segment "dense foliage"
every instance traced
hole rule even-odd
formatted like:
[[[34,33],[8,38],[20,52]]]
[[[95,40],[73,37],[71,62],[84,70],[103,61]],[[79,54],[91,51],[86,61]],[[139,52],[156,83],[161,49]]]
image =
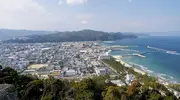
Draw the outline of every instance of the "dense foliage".
[[[175,90],[179,92],[180,92],[180,84],[171,84],[168,86]]]
[[[110,76],[103,76],[85,79],[76,82],[74,81],[65,80],[55,79],[51,77],[48,79],[41,80],[29,76],[19,75],[16,71],[12,69],[7,67],[8,68],[1,69],[0,72],[0,84],[6,83],[14,85],[19,96],[20,100],[177,100],[177,98],[172,94],[168,92],[165,96],[163,95],[158,91],[160,86],[157,85],[157,83],[150,83],[154,86],[153,88],[149,88],[149,84],[145,85],[140,84],[138,81],[133,81],[131,85],[127,86],[124,86],[120,87],[113,84],[109,82],[105,82],[105,80],[109,79],[110,81]]]
[[[137,38],[137,36],[133,34],[124,34],[119,32],[115,33],[111,33],[99,31],[87,30],[84,30],[80,31],[64,32],[59,32],[52,34],[40,35],[36,35],[28,36],[28,38],[26,39],[12,39],[4,42],[20,43],[32,43],[41,42],[39,43],[48,42],[63,42],[80,41],[97,41],[99,40],[104,41],[113,40],[117,40],[125,38]]]

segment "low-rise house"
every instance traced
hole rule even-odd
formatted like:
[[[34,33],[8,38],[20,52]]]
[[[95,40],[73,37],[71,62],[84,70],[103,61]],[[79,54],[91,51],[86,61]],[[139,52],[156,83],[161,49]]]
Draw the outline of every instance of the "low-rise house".
[[[95,67],[94,69],[96,73],[98,76],[103,75],[105,75],[109,73],[108,69],[103,67]]]
[[[47,74],[44,74],[37,76],[41,79],[48,79],[49,77],[49,75]]]
[[[100,55],[98,59],[99,60],[110,59],[112,57],[108,55]]]
[[[49,65],[47,64],[33,64],[29,66],[28,69],[32,69],[37,70],[41,68],[46,67]]]
[[[27,70],[29,69],[23,71],[25,72],[21,73],[24,75],[29,75],[27,74],[33,75],[37,75],[37,71],[32,69]]]
[[[132,80],[133,82],[135,78],[134,75],[130,74],[128,74],[125,76],[126,80],[126,84],[131,84]]]
[[[76,71],[74,69],[70,69],[66,71],[65,72],[65,76],[72,76],[76,75]]]

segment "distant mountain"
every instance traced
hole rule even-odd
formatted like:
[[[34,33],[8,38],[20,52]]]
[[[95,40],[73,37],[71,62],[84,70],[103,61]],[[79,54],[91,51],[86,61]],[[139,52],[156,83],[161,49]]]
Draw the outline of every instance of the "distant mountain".
[[[144,33],[140,33],[128,32],[124,32],[124,34],[130,34],[134,35],[134,34],[138,36],[139,37],[145,37],[150,36],[150,34]]]
[[[43,34],[48,34],[53,32],[47,31],[39,31],[25,30],[19,30],[5,29],[0,29],[0,40],[5,40],[15,38],[22,36],[33,35],[38,34],[42,35]]]
[[[32,35],[28,36],[25,38],[19,38],[11,39],[3,42],[18,43],[34,43],[39,42],[37,43],[50,42],[64,42],[81,41],[99,41],[97,40],[103,41],[107,41],[118,40],[126,38],[131,38],[129,39],[135,38],[139,37],[138,36],[134,34],[126,34],[119,32],[107,32],[99,31],[89,30],[85,29],[87,30],[76,31],[68,32],[70,31],[64,32],[59,32],[51,34],[39,35]]]

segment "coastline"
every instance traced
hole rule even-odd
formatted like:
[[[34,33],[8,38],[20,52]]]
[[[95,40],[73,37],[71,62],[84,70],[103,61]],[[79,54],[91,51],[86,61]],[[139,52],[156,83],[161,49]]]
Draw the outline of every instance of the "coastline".
[[[157,79],[160,83],[168,85],[166,84],[180,84],[180,82],[175,78],[172,76],[168,74],[165,74],[161,72],[157,72],[156,70],[152,70],[148,68],[150,67],[146,67],[146,64],[145,66],[143,65],[138,64],[133,62],[134,61],[130,62],[129,62],[123,59],[125,58],[120,54],[112,54],[112,52],[113,52],[111,48],[110,48],[108,52],[107,51],[108,55],[109,55],[116,59],[116,61],[120,62],[126,66],[127,67],[131,67],[133,68],[135,72],[142,74],[149,74],[147,75],[152,76],[156,78],[157,78]],[[109,46],[115,46],[117,45],[112,45],[112,44]],[[104,44],[100,44],[102,45],[106,44],[105,42]],[[123,49],[124,48],[120,49],[123,50]],[[130,50],[132,49],[127,49]],[[147,66],[149,66],[148,64]]]
[[[125,62],[121,59],[123,57],[119,55],[115,55],[111,57],[115,58],[115,60],[123,64],[124,65],[126,66],[124,67],[130,67],[128,68],[132,67],[134,70],[134,71],[143,75],[145,75],[147,73],[139,69],[135,68],[131,65]]]
[[[131,68],[133,68],[134,71],[142,75],[147,74],[148,76],[152,76],[152,77],[156,78],[157,81],[156,82],[163,85],[171,92],[177,96],[175,97],[180,97],[180,91],[178,91],[177,87],[175,88],[171,87],[171,85],[180,85],[180,82],[174,78],[175,77],[168,75],[170,74],[159,73],[155,71],[157,70],[151,70],[149,69],[149,65],[146,66],[135,63],[132,61],[124,60],[124,58],[121,54],[115,53],[111,53],[114,51],[111,48],[108,53],[108,55],[112,56],[116,61],[122,64],[126,67]],[[114,44],[109,45],[111,46]],[[129,54],[128,51],[127,54]],[[105,42],[104,44],[106,44]],[[102,43],[101,45],[103,45]],[[110,51],[112,50],[112,52]]]
[[[122,64],[126,67],[133,68],[135,72],[136,72],[142,75],[146,75],[144,74],[148,73],[137,68],[133,67],[134,66],[127,63],[122,60],[122,56],[118,55],[110,55],[114,58],[115,58],[116,61]],[[157,78],[157,82],[165,86],[168,90],[174,94],[175,94],[176,97],[180,97],[180,92],[174,89],[169,86],[170,84],[173,85],[180,84],[180,83],[171,83],[162,79],[158,77],[155,78]],[[151,76],[149,73],[147,74]],[[154,75],[153,77],[155,77]]]
[[[157,78],[159,83],[166,85],[166,86],[170,84],[180,84],[180,83],[179,83],[175,81],[174,82],[165,80],[162,78],[157,76],[157,77],[153,75],[152,75],[149,73],[140,69],[133,67],[133,65],[129,64],[126,62],[122,60],[122,56],[120,55],[111,55],[113,58],[116,58],[114,59],[124,65],[126,66],[124,67],[129,67],[130,69],[130,67],[134,69],[134,71],[138,73],[143,75],[148,74],[149,75]]]

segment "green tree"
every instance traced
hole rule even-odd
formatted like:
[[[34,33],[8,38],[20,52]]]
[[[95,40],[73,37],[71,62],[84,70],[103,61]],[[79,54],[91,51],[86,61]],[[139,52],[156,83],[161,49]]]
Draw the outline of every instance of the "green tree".
[[[6,83],[11,84],[15,84],[15,83],[18,79],[18,75],[17,71],[16,71],[13,69],[9,67],[4,68],[1,72],[1,77],[2,79],[0,83]]]
[[[174,96],[175,95],[171,92],[167,91],[166,94],[165,98],[163,99],[166,100],[180,100],[176,98],[178,97]]]
[[[151,97],[147,100],[161,100],[161,94],[154,92],[149,94],[150,96]]]
[[[176,97],[172,96],[166,96],[165,95],[164,100],[178,100]]]
[[[1,66],[3,65],[0,65],[0,69],[1,71],[3,67]]]
[[[19,75],[21,76],[18,76],[18,78],[15,82],[14,87],[15,85],[17,92],[18,90],[18,95],[20,98],[24,96],[24,92],[26,92],[24,90],[26,89],[26,85],[30,83],[29,82],[33,81],[33,78],[23,75]]]
[[[107,90],[103,92],[102,95],[104,100],[120,100],[121,99],[121,95],[125,93],[122,93],[126,91],[121,90],[120,87],[114,86],[110,86],[106,89]]]
[[[85,91],[77,91],[76,93],[75,100],[94,100],[94,95],[93,91],[87,90],[83,90]]]
[[[50,97],[54,100],[60,100],[64,98],[65,94],[65,86],[63,82],[63,81],[55,79],[48,79],[46,80],[45,80],[43,84],[44,88],[44,89],[43,93],[42,98],[46,97]]]
[[[122,94],[121,96],[121,100],[128,100],[128,96],[126,94]]]
[[[76,94],[76,90],[73,88],[71,88],[67,91],[66,92],[65,96],[67,100],[73,100],[71,99],[75,98]]]
[[[24,97],[23,96],[23,100],[40,100],[43,93],[43,89],[44,89],[43,85],[43,81],[41,80],[33,80],[35,81],[31,81],[31,82],[27,84]]]
[[[135,82],[134,80],[130,86],[128,86],[128,92],[127,90],[128,94],[129,95],[133,95],[134,93],[138,93],[139,91],[140,83],[139,82],[135,80]]]
[[[45,96],[40,99],[42,100],[52,100],[52,96]]]
[[[95,86],[95,82],[91,79],[85,79],[79,82],[73,83],[73,88],[74,88],[76,92],[75,96],[76,100],[94,100],[94,94]]]
[[[91,79],[85,79],[81,81],[73,84],[73,87],[78,90],[87,90],[85,89],[93,90],[95,87],[95,82]]]

